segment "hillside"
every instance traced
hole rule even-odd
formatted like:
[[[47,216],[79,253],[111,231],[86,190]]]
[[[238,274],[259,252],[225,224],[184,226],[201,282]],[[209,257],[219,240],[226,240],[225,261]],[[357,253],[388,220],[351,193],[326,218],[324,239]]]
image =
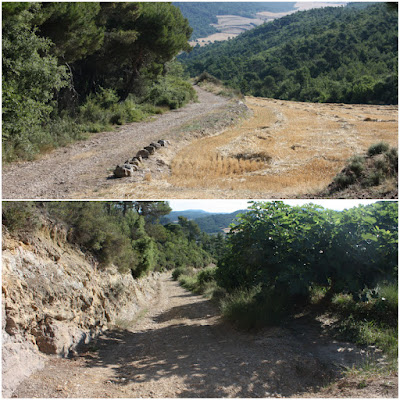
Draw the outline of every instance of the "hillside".
[[[182,211],[173,211],[168,214],[164,218],[170,222],[174,222],[178,221],[178,216],[182,216],[190,220],[203,217],[207,215],[208,215],[212,214],[203,210],[184,210]]]
[[[234,212],[226,214],[227,213],[221,214],[215,214],[199,218],[197,218],[194,220],[198,225],[201,230],[209,234],[215,234],[219,233],[226,232],[231,223],[235,221],[236,215],[244,213],[248,210],[239,210]]]
[[[194,49],[191,53],[180,57],[192,76],[198,75],[205,70],[231,87],[239,89],[245,94],[289,100],[319,102],[397,104],[397,48],[398,12],[384,4],[373,4],[367,7],[332,7],[299,12],[273,21],[246,32],[232,40]]]
[[[165,217],[165,221],[172,222],[177,222],[179,216],[182,216],[186,218],[194,221],[199,227],[201,231],[210,234],[215,234],[224,232],[229,226],[233,221],[237,215],[245,212],[248,210],[240,210],[230,213],[212,213],[206,212],[202,210],[185,210],[183,211],[173,211]]]

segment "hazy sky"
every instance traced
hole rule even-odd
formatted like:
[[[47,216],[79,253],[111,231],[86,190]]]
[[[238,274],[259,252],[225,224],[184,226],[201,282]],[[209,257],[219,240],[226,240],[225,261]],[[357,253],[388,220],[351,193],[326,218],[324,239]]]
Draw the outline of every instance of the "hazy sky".
[[[249,200],[239,200],[220,199],[216,200],[169,200],[169,203],[173,211],[181,211],[191,209],[195,209],[219,213],[224,212],[229,213],[238,210],[247,208]],[[299,205],[311,203],[323,205],[323,207],[341,211],[341,210],[351,208],[360,204],[370,204],[376,202],[376,200],[310,200],[284,200],[285,203],[292,205]]]

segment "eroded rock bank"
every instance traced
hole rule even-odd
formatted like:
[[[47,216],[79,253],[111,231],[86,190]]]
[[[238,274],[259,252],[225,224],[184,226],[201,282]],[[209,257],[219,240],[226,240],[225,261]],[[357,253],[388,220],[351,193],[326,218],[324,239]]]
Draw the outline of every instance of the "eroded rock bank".
[[[37,233],[26,238],[18,238],[3,229],[3,267],[2,271],[3,339],[3,396],[9,397],[20,382],[34,371],[43,367],[46,360],[45,354],[55,354],[66,358],[79,350],[79,346],[87,343],[101,332],[135,319],[158,292],[160,273],[155,273],[145,278],[134,280],[131,274],[120,274],[115,267],[100,269],[95,260],[67,241],[67,229],[51,221],[46,221]]]

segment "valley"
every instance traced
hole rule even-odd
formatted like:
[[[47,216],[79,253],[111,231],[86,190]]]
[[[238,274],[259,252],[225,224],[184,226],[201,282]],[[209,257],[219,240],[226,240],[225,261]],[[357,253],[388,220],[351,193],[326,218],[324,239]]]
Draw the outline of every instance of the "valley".
[[[298,11],[302,11],[315,8],[332,7],[338,7],[343,6],[347,3],[343,2],[334,3],[332,2],[298,2],[294,4],[294,10],[280,12],[264,11],[257,12],[252,18],[235,15],[216,15],[218,22],[210,25],[217,30],[217,33],[213,33],[205,37],[197,38],[189,42],[192,46],[196,46],[198,44],[202,46],[219,41],[223,41],[234,38],[243,32],[249,30],[266,22],[292,14]]]

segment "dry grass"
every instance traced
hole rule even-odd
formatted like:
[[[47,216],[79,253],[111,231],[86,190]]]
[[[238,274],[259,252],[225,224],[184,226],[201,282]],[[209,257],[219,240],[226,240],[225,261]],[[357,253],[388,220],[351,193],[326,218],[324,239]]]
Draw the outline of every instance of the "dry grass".
[[[149,182],[138,183],[133,190],[123,185],[116,189],[121,192],[112,194],[116,196],[127,197],[133,195],[138,198],[292,198],[305,193],[313,193],[324,190],[353,154],[364,154],[371,144],[384,141],[397,148],[398,128],[398,106],[380,106],[304,103],[247,97],[245,102],[254,114],[251,118],[215,136],[204,137],[188,142],[170,159],[170,173],[165,175],[162,179],[155,177]]]
[[[308,190],[317,190],[329,184],[352,154],[364,151],[371,144],[384,139],[393,145],[397,144],[397,120],[395,107],[369,106],[351,106],[289,102],[247,97],[247,105],[253,110],[254,116],[240,126],[226,131],[219,136],[200,139],[191,145],[191,152],[186,148],[177,154],[171,166],[171,176],[167,181],[174,186],[192,188],[214,188],[236,190],[247,190],[283,196],[292,196]]]

